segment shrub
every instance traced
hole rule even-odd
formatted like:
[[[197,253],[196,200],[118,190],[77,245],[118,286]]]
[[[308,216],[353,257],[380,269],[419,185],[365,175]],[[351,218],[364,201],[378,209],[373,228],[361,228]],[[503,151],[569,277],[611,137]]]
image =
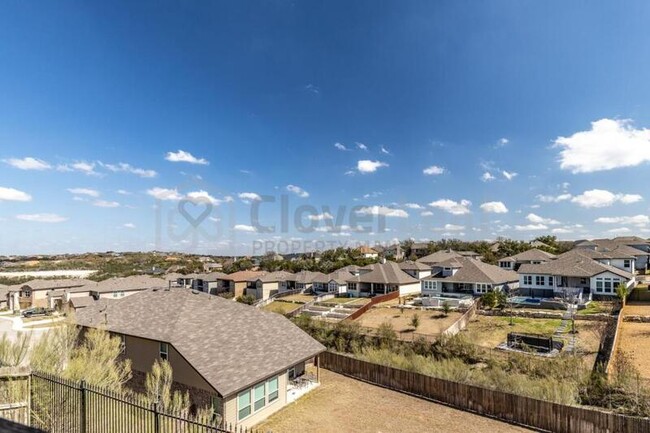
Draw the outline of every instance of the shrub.
[[[410,326],[414,328],[416,331],[420,324],[420,318],[418,314],[416,312],[412,317],[410,321]]]

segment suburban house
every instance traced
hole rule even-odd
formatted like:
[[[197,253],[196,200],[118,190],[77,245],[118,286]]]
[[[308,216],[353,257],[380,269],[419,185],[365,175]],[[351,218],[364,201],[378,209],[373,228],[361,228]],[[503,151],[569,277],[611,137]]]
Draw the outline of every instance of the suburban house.
[[[411,245],[410,249],[410,253],[415,255],[419,257],[419,256],[423,256],[427,254],[429,251],[429,243],[425,242],[415,242]]]
[[[315,272],[303,270],[295,274],[295,288],[302,290],[315,290],[314,285],[316,280],[321,280],[327,276],[320,272]]]
[[[558,256],[555,260],[539,264],[525,264],[518,269],[520,293],[525,296],[542,297],[561,297],[569,295],[575,295],[588,294],[607,297],[616,296],[616,286],[622,282],[628,287],[634,287],[636,281],[632,273],[595,259],[593,254],[599,254],[595,251],[584,251],[578,248]]]
[[[419,280],[404,272],[396,262],[390,262],[374,264],[361,268],[359,276],[352,276],[347,279],[347,292],[353,296],[362,297],[373,296],[398,291],[400,296],[419,293],[420,289],[420,284]]]
[[[275,272],[265,273],[257,277],[252,278],[248,280],[249,285],[246,290],[246,294],[254,296],[258,299],[267,299],[272,295],[294,289],[296,288],[296,275],[290,272],[284,271],[277,271]]]
[[[168,287],[165,280],[144,275],[139,275],[130,277],[114,278],[110,278],[99,282],[88,284],[84,288],[88,290],[89,295],[97,299],[118,299],[123,297],[130,296],[134,294],[150,288],[163,288]]]
[[[399,267],[405,272],[411,276],[418,279],[422,279],[431,275],[432,269],[431,267],[420,262],[412,261],[406,261],[399,263]]]
[[[321,292],[325,292],[338,294],[347,293],[347,280],[356,275],[347,270],[350,266],[336,270],[329,274],[320,276],[315,279],[313,285],[314,291]]]
[[[384,257],[390,258],[396,261],[400,261],[404,259],[404,252],[400,244],[396,242],[396,244],[385,247],[382,252]]]
[[[364,245],[358,248],[358,252],[365,258],[372,258],[370,259],[378,258],[379,254],[375,249],[369,247]]]
[[[359,275],[361,272],[361,267],[357,265],[348,265],[341,268],[334,272],[341,271],[346,271],[350,273],[355,276]]]
[[[517,288],[519,284],[519,278],[516,272],[495,266],[470,257],[452,257],[439,263],[433,268],[432,275],[423,279],[421,283],[421,291],[424,296],[434,296],[443,293],[470,293],[474,295],[481,295],[491,291],[509,291]]]
[[[478,260],[481,258],[479,254],[472,251],[457,251],[450,249],[445,250],[441,250],[428,255],[418,259],[417,262],[422,263],[429,266],[433,268],[439,263],[446,261],[452,258],[457,258],[468,257],[473,258]]]
[[[48,296],[48,292],[54,290],[69,290],[78,288],[94,282],[84,279],[70,278],[72,279],[35,279],[24,283],[8,286],[8,307],[11,311],[33,307],[49,307]]]
[[[143,390],[145,377],[156,360],[168,360],[173,370],[174,389],[188,391],[193,408],[211,407],[228,423],[232,423],[239,427],[251,427],[294,400],[295,379],[304,374],[306,362],[312,360],[326,349],[322,345],[281,315],[265,311],[205,293],[174,288],[147,289],[133,296],[80,309],[75,316],[79,325],[86,328],[102,328],[121,338],[124,344],[123,356],[132,361],[133,379],[127,384],[137,391]]]
[[[221,283],[224,288],[227,287],[226,291],[233,294],[236,298],[245,294],[249,284],[249,280],[253,280],[258,277],[265,274],[267,272],[259,271],[255,271],[245,270],[236,272],[226,275],[222,278]]]
[[[195,275],[193,281],[192,285],[192,289],[208,293],[215,294],[221,292],[226,291],[227,287],[224,283],[224,278],[227,277],[227,274],[220,272],[211,272],[213,273],[199,274]]]
[[[645,272],[650,266],[650,242],[640,237],[631,236],[629,237],[619,237],[612,239],[596,239],[589,241],[581,241],[575,244],[575,248],[579,249],[596,251],[610,257],[614,261],[611,265],[627,270],[629,269],[621,266],[621,260],[627,260],[634,259],[634,263],[632,268],[632,272],[636,271]]]
[[[500,259],[498,262],[499,267],[504,269],[516,271],[522,264],[538,264],[546,262],[556,258],[556,256],[536,248],[534,248],[518,254]]]

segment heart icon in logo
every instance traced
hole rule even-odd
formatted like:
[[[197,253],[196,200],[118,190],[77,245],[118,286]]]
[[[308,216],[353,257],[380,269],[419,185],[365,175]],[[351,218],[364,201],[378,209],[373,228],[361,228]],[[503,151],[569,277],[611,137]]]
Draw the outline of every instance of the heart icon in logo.
[[[194,201],[190,200],[181,200],[178,205],[178,210],[181,215],[195,228],[199,226],[212,211],[212,204],[208,201],[198,203]],[[202,206],[203,208],[202,212],[195,216],[194,209]],[[191,211],[192,212],[188,211],[188,205],[192,205]]]

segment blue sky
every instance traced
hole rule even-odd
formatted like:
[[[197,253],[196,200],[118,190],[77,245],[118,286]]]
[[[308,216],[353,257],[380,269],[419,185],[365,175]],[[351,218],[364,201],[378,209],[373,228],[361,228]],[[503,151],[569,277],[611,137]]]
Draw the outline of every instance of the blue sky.
[[[388,242],[395,238],[436,239],[443,237],[490,240],[502,235],[525,240],[550,232],[564,239],[635,234],[647,237],[650,230],[646,186],[650,181],[650,35],[648,2],[530,1],[289,2],[38,2],[6,1],[0,7],[0,254],[163,249],[225,254],[259,252],[259,240],[276,249],[321,247],[323,242]],[[312,229],[301,232],[294,221],[298,206],[312,206],[297,217]],[[259,225],[250,217],[258,207]]]

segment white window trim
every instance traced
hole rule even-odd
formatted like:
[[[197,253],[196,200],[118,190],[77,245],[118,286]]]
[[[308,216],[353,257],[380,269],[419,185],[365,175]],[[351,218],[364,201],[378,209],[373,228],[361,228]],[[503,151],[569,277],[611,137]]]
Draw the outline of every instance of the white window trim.
[[[274,404],[280,400],[280,376],[275,376],[258,383],[238,393],[236,399],[236,404],[237,418],[238,422],[242,421],[263,410]],[[250,413],[242,418],[239,417],[240,411],[239,397],[248,392],[249,400]],[[264,400],[265,404],[259,409],[255,409],[255,398],[254,389],[260,385],[264,385]],[[277,382],[277,387],[276,391],[277,395],[273,400],[269,400],[269,382],[275,379]]]
[[[159,355],[161,359],[169,361],[169,344],[165,342],[160,342],[159,345]],[[166,350],[163,350],[163,346],[164,348]]]

